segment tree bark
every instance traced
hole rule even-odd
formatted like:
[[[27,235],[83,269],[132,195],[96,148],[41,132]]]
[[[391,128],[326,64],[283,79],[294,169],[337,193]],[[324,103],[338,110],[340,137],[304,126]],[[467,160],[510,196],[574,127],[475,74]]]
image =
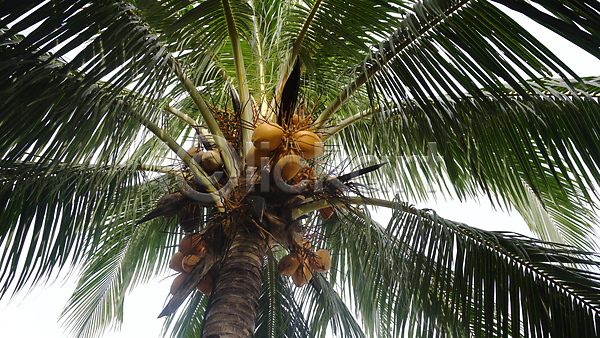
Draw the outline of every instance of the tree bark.
[[[258,300],[261,292],[263,263],[267,248],[267,241],[265,237],[255,225],[240,225],[221,267],[220,274],[216,282],[204,320],[202,338],[226,338],[253,337],[258,309]]]

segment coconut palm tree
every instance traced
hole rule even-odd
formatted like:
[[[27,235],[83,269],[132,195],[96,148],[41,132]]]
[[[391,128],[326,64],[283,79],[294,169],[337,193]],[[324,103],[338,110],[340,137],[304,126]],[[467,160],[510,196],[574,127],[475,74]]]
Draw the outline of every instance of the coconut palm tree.
[[[162,312],[167,333],[179,336],[228,337],[289,337],[324,336],[326,332],[345,337],[454,336],[519,336],[588,337],[600,335],[600,284],[596,220],[600,160],[599,79],[581,78],[507,14],[507,8],[522,13],[600,58],[600,5],[594,0],[563,1],[483,0],[366,1],[243,1],[229,0],[101,1],[0,1],[0,207],[0,295],[6,297],[63,269],[82,269],[79,283],[62,316],[75,336],[94,336],[123,319],[123,299],[130,289],[171,267],[175,281]],[[507,232],[488,232],[440,217],[433,210],[416,208],[410,204],[424,200],[431,189],[462,200],[484,195],[497,207],[518,210],[539,240]],[[387,226],[371,218],[372,207],[389,208],[393,214]]]

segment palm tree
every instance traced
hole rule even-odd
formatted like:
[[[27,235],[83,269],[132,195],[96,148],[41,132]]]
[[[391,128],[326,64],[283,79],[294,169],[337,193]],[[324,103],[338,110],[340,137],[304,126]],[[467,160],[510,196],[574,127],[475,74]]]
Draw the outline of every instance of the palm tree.
[[[340,336],[523,336],[588,337],[600,335],[600,282],[595,210],[600,169],[599,79],[579,77],[501,9],[519,11],[600,58],[600,6],[596,1],[448,0],[402,1],[96,1],[0,1],[0,171],[0,242],[0,296],[7,296],[62,269],[82,268],[81,279],[62,316],[75,335],[92,336],[122,319],[123,297],[136,285],[172,267],[186,270],[161,313],[172,335],[215,337],[289,337],[322,336],[328,331]],[[423,200],[430,189],[462,199],[485,194],[497,207],[517,209],[539,240],[510,233],[484,231],[439,217],[434,211],[414,208],[410,203]],[[375,206],[394,210],[389,225],[379,224],[369,216]],[[181,267],[184,238],[199,243]]]

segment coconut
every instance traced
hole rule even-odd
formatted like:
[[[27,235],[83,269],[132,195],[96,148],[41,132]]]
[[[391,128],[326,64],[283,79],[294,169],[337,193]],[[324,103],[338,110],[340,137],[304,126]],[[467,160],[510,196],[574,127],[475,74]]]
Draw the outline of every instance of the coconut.
[[[311,159],[320,156],[324,154],[324,146],[320,138],[314,133],[306,130],[295,132],[292,137],[297,145],[300,149],[302,157],[306,159]]]
[[[295,155],[292,153],[287,154],[277,161],[276,167],[273,169],[281,172],[281,176],[284,181],[288,181],[298,174],[301,168],[301,164],[299,156],[288,156],[291,155]]]
[[[214,150],[210,150],[205,153],[204,154],[201,159],[201,164],[204,169],[208,172],[211,173],[219,169],[223,164],[222,158],[218,152]]]
[[[207,274],[201,280],[197,286],[197,290],[204,294],[209,295],[212,293],[213,287],[213,279],[211,276]]]
[[[310,270],[306,264],[302,264],[302,265],[298,267],[294,273],[292,275],[292,279],[294,283],[297,287],[301,287],[305,285],[312,278],[312,274]]]
[[[202,153],[199,148],[194,146],[195,147],[192,147],[187,151],[189,155],[193,157],[194,156],[198,153]]]
[[[200,261],[201,257],[197,255],[193,254],[190,254],[183,257],[182,264],[183,270],[188,273],[190,273]]]
[[[324,272],[328,271],[331,267],[331,257],[328,251],[324,249],[319,249],[315,254],[315,255],[314,259],[310,260],[310,267],[313,271],[320,272]]]
[[[179,251],[183,253],[184,255],[195,254],[199,255],[203,254],[205,250],[204,243],[200,234],[195,233],[193,234],[187,235],[183,238],[179,244]]]
[[[281,145],[284,132],[282,128],[278,124],[274,123],[266,123],[266,122],[257,126],[253,132],[251,140],[256,147],[261,150],[266,151],[272,151],[276,149]]]
[[[176,292],[181,286],[187,277],[189,275],[186,273],[182,273],[176,277],[173,281],[170,288],[170,292],[173,296]]]
[[[284,276],[288,276],[293,274],[298,268],[300,264],[297,254],[293,253],[290,253],[282,258],[279,262],[278,265],[278,271],[280,275]]]
[[[246,161],[249,166],[256,166],[256,167],[264,165],[267,161],[269,157],[269,152],[265,150],[261,150],[258,148],[254,146],[252,146],[248,152],[246,156]]]
[[[296,112],[294,115],[293,113],[292,120],[292,124],[296,125],[300,124],[300,117]]]
[[[195,153],[192,157],[196,163],[200,164],[202,163],[202,159],[204,155],[205,154],[201,151]]]
[[[170,268],[178,272],[184,272],[184,267],[183,269],[182,261],[185,255],[181,252],[176,252],[172,257],[169,263],[169,268]]]

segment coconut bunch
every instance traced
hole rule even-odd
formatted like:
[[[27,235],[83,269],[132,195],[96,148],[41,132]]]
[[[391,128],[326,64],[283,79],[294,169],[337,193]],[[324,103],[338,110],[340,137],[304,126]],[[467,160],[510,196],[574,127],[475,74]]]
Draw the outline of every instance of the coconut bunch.
[[[318,272],[323,273],[328,271],[331,267],[331,257],[329,251],[325,249],[320,249],[315,252],[313,252],[309,242],[305,242],[303,247],[288,254],[281,259],[278,264],[278,271],[281,276],[291,276],[292,280],[297,287],[301,287],[308,283],[312,278],[313,272]]]
[[[206,254],[207,249],[206,244],[203,240],[201,235],[196,233],[187,235],[179,242],[179,251],[172,256],[168,267],[178,272],[179,274],[173,281],[170,289],[170,293],[173,294],[180,288],[190,272],[198,265],[202,258],[202,256]],[[205,294],[211,294],[213,286],[213,280],[212,275],[208,274],[202,278],[196,287],[197,290]]]
[[[300,119],[296,113],[290,124],[282,126],[274,122],[263,122],[257,125],[252,134],[252,139],[253,145],[246,156],[248,166],[260,167],[269,164],[274,167],[281,170],[281,176],[285,181],[289,181],[297,175],[301,168],[301,164],[300,157],[306,160],[311,160],[324,154],[324,146],[321,140],[321,135],[307,129],[301,129],[304,127],[301,123]]]

